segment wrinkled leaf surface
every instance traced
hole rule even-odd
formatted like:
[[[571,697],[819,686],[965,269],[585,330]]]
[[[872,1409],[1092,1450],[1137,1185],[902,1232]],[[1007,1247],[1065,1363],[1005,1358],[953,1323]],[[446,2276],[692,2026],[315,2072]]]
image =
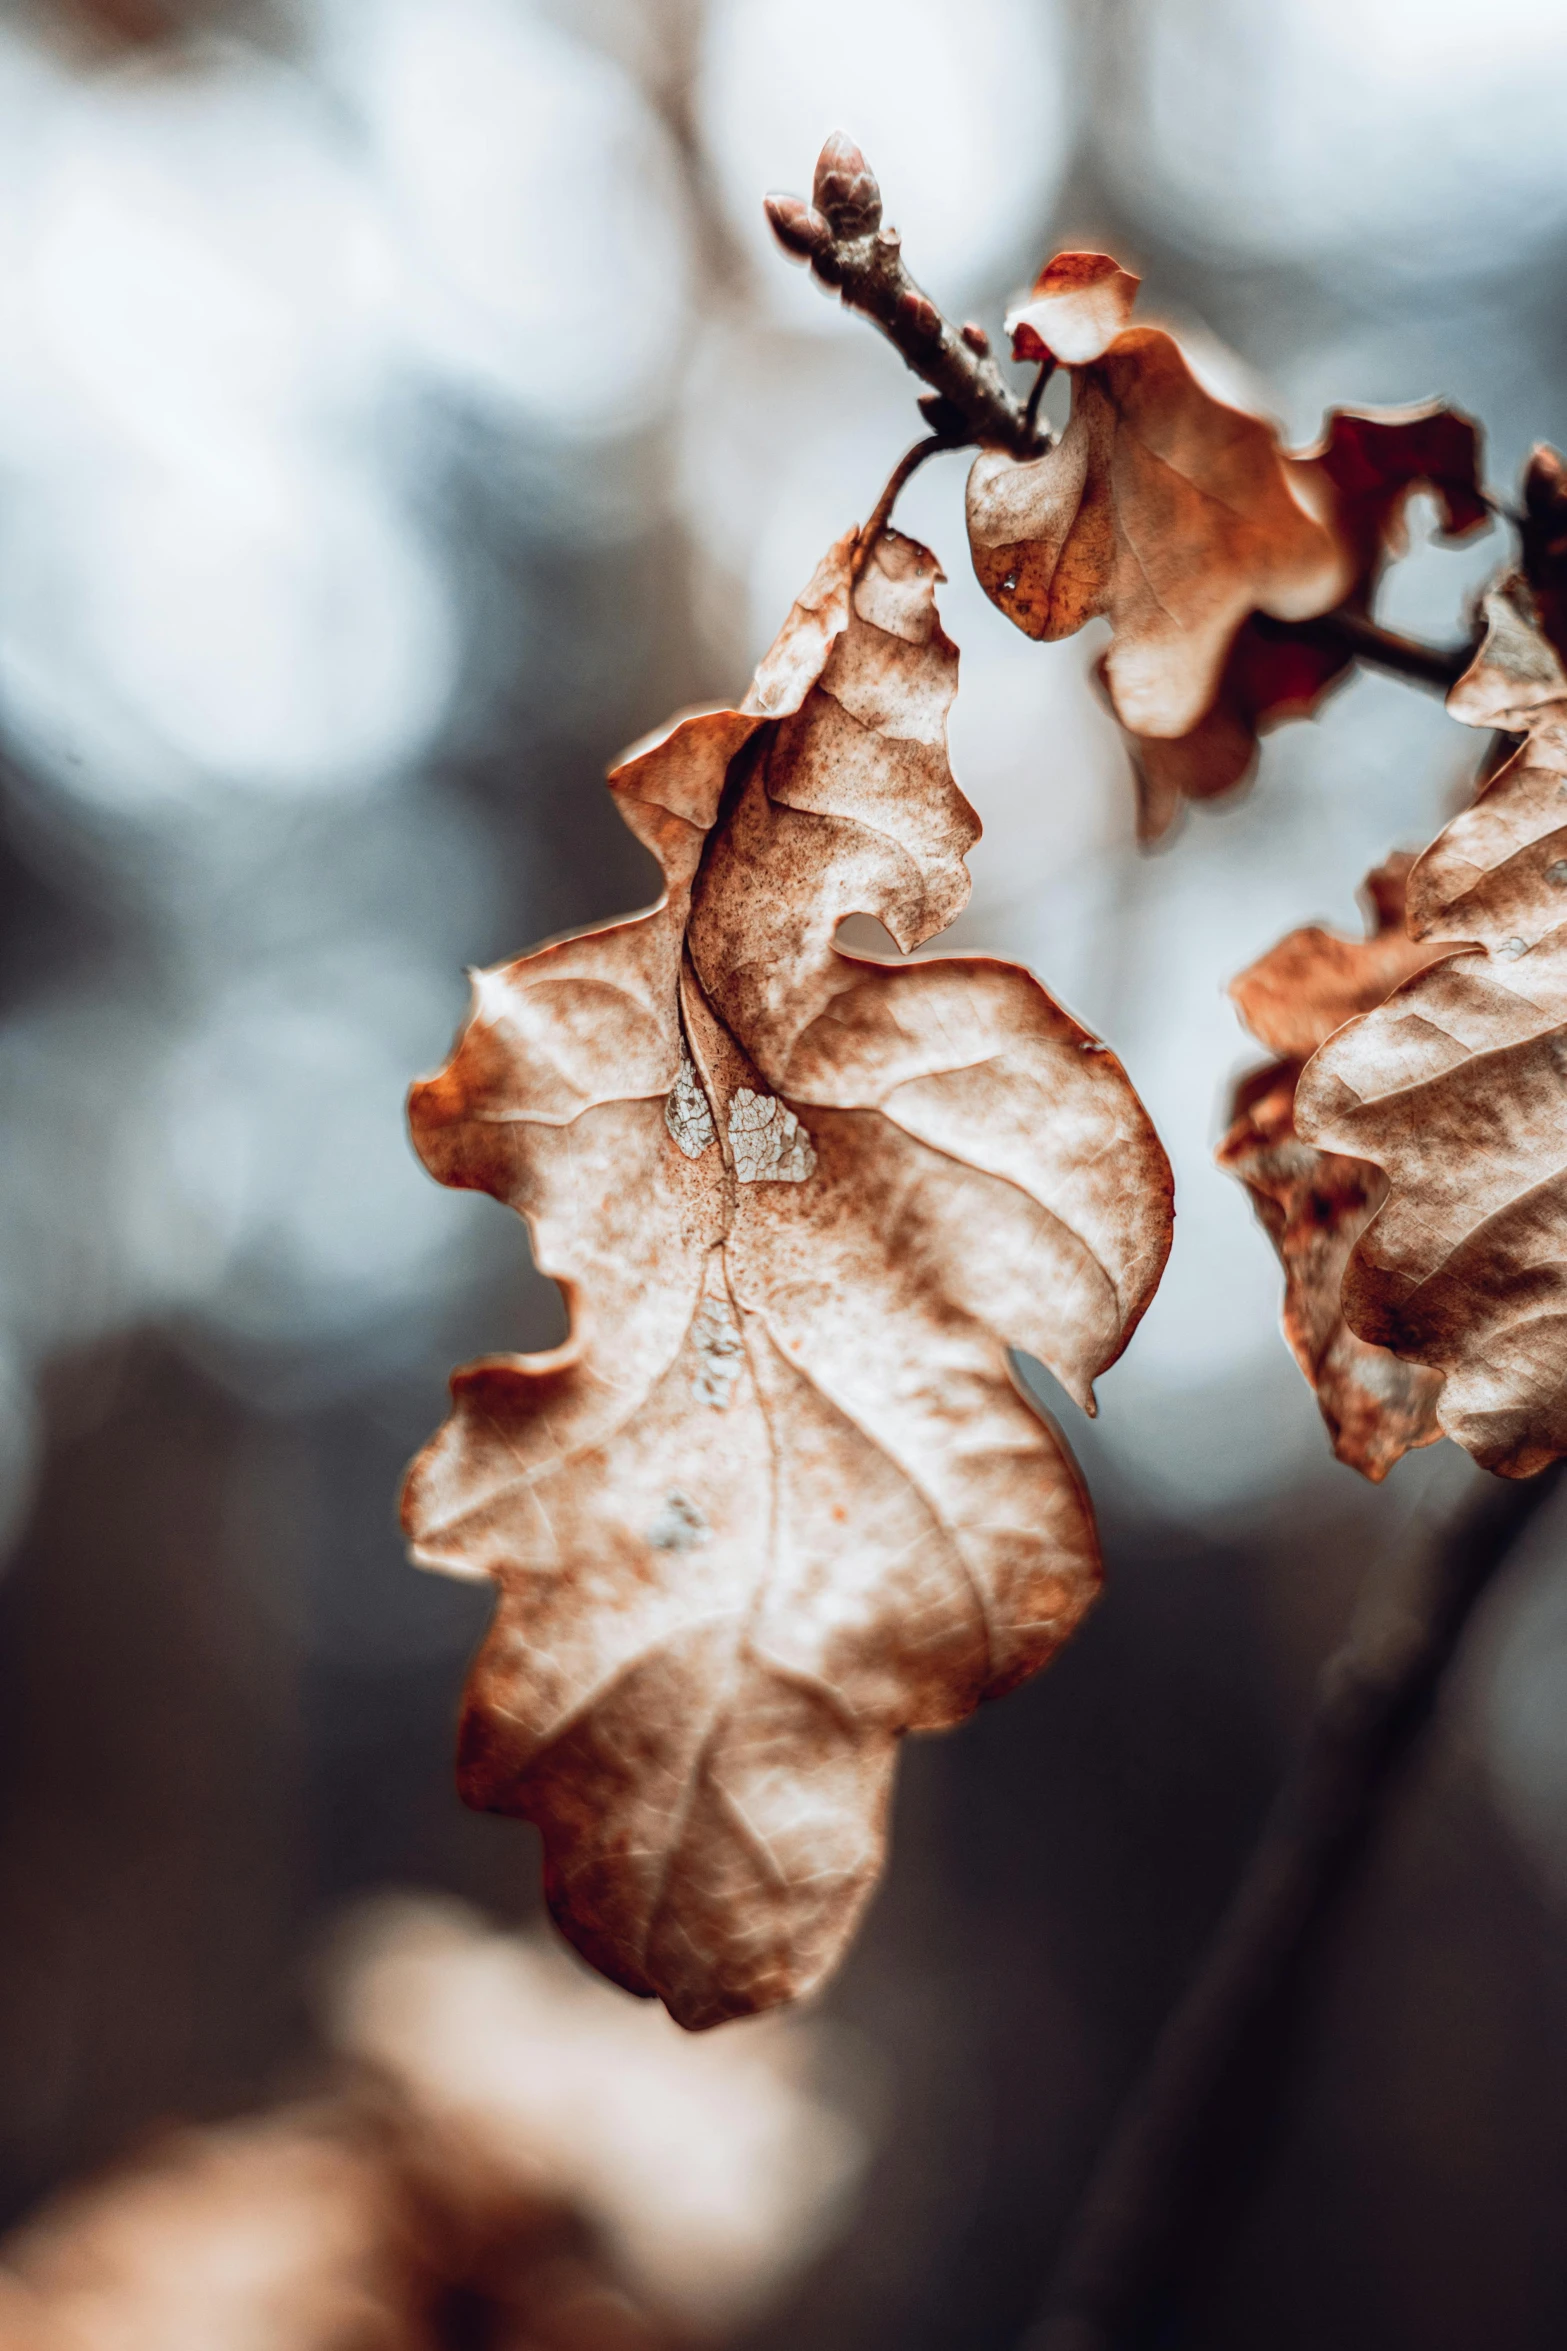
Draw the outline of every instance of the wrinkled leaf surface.
[[[1387,1176],[1388,1198],[1354,1249],[1343,1290],[1347,1317],[1358,1334],[1443,1374],[1441,1425],[1489,1469],[1527,1476],[1567,1449],[1567,675],[1538,624],[1528,588],[1516,579],[1486,599],[1487,636],[1474,663],[1449,697],[1449,708],[1473,725],[1525,736],[1523,746],[1415,863],[1409,882],[1409,929],[1430,942],[1473,943],[1397,990],[1383,1005],[1330,1039],[1303,1074],[1296,1107],[1301,1130],[1320,1145],[1371,1159]]]
[[[1117,333],[1098,357],[1072,369],[1072,411],[1063,438],[1037,459],[982,450],[968,477],[968,524],[975,569],[988,594],[1027,635],[1062,638],[1103,614],[1113,631],[1104,674],[1117,715],[1135,734],[1171,738],[1187,735],[1213,703],[1235,632],[1254,609],[1286,620],[1320,614],[1348,591],[1353,561],[1327,516],[1319,472],[1285,455],[1273,425],[1213,398],[1196,380],[1174,338],[1159,329],[1132,327]],[[1063,274],[1069,263],[1102,257],[1059,256],[1044,275]]]
[[[411,1097],[416,1146],[443,1181],[489,1190],[528,1217],[537,1260],[566,1293],[571,1337],[551,1355],[489,1359],[457,1375],[453,1418],[410,1472],[405,1521],[420,1561],[498,1583],[500,1605],[469,1685],[460,1771],[468,1799],[539,1823],[555,1917],[602,1970],[697,2027],[806,1992],[836,1960],[879,1870],[897,1737],[948,1725],[1041,1666],[1082,1616],[1099,1579],[1092,1515],[1061,1442],[1014,1385],[1007,1346],[1037,1355],[1084,1405],[1148,1302],[1168,1248],[1170,1184],[1163,1153],[1120,1067],[1020,968],[974,957],[889,963],[837,951],[840,918],[868,911],[908,950],[939,931],[963,904],[976,819],[951,778],[944,742],[957,658],[935,615],[933,559],[909,540],[884,536],[856,579],[853,533],[826,558],[738,709],[690,716],[628,758],[610,780],[626,819],[661,859],[668,889],[656,908],[477,977],[473,1016],[450,1065]]]

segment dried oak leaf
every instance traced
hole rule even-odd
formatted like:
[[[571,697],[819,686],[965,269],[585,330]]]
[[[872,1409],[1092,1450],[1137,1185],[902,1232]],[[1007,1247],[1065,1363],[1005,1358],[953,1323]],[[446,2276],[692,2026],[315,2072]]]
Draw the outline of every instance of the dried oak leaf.
[[[1217,1162],[1245,1185],[1285,1270],[1283,1326],[1286,1339],[1318,1401],[1336,1456],[1377,1483],[1406,1451],[1435,1442],[1442,1433],[1434,1413],[1442,1375],[1406,1362],[1356,1336],[1344,1321],[1340,1290],[1351,1250],[1386,1194],[1386,1179],[1370,1162],[1317,1149],[1297,1134],[1293,1101],[1303,1062],[1344,1022],[1380,1003],[1392,989],[1448,950],[1411,941],[1404,926],[1405,889],[1412,858],[1397,855],[1366,878],[1371,933],[1359,941],[1312,926],[1291,934],[1232,983],[1230,992],[1253,1035],[1283,1057],[1240,1081]]]
[[[1386,1174],[1389,1196],[1353,1251],[1344,1286],[1345,1314],[1356,1333],[1445,1375],[1438,1411],[1444,1429],[1491,1470],[1527,1476],[1567,1449],[1567,790],[1567,674],[1540,628],[1527,585],[1516,578],[1485,599],[1487,633],[1476,659],[1449,696],[1449,709],[1471,724],[1525,736],[1521,749],[1415,863],[1409,882],[1409,929],[1418,938],[1467,945],[1330,1039],[1304,1071],[1296,1102],[1300,1130],[1317,1144],[1368,1158]]]
[[[1490,511],[1480,487],[1481,443],[1478,425],[1460,412],[1435,402],[1402,410],[1331,412],[1319,448],[1292,462],[1314,468],[1320,478],[1317,501],[1352,560],[1353,580],[1340,604],[1367,616],[1385,564],[1407,548],[1406,510],[1411,494],[1426,491],[1438,505],[1443,539],[1458,544],[1488,525]],[[1129,732],[1128,742],[1137,776],[1145,839],[1163,834],[1185,800],[1214,798],[1242,786],[1256,767],[1260,735],[1285,721],[1312,715],[1353,666],[1353,653],[1329,634],[1267,624],[1252,614],[1241,626],[1229,651],[1213,702],[1190,732],[1172,739]]]
[[[935,615],[933,558],[889,533],[858,572],[854,533],[829,552],[738,708],[685,717],[611,776],[625,819],[660,858],[668,887],[655,909],[477,976],[473,1017],[447,1070],[412,1093],[415,1144],[439,1178],[492,1192],[528,1217],[538,1263],[561,1283],[573,1317],[569,1342],[549,1355],[488,1359],[456,1375],[454,1417],[410,1472],[404,1516],[419,1561],[499,1584],[498,1612],[469,1684],[459,1767],[467,1799],[539,1823],[550,1906],[569,1937],[608,1975],[699,2027],[806,1992],[834,1964],[878,1873],[898,1735],[947,1726],[1038,1668],[1076,1625],[1099,1580],[1092,1516],[1062,1444],[1011,1381],[1008,1344],[1040,1357],[1084,1404],[1147,1305],[1168,1249],[1171,1181],[1161,1148],[1121,1068],[1020,968],[973,957],[892,963],[837,952],[833,933],[849,911],[875,914],[905,951],[941,930],[963,903],[976,820],[950,776],[944,742],[957,658]]]
[[[1072,368],[1072,416],[1061,442],[1037,459],[983,451],[969,475],[969,532],[976,571],[987,592],[1027,634],[1053,640],[1104,614],[1114,633],[1099,678],[1129,740],[1138,779],[1143,837],[1158,838],[1185,799],[1212,797],[1240,785],[1255,763],[1259,730],[1313,710],[1351,663],[1343,643],[1299,629],[1339,604],[1366,613],[1385,560],[1403,549],[1406,500],[1418,488],[1436,497],[1447,537],[1465,538],[1489,519],[1479,482],[1479,434],[1471,419],[1438,403],[1381,413],[1333,412],[1319,447],[1298,457],[1283,450],[1273,425],[1217,401],[1199,385],[1170,335],[1126,326],[1137,282],[1104,255],[1061,254],[1045,268],[1028,302],[1008,317],[1018,358],[1056,357]]]
[[[1038,458],[1019,459],[997,448],[980,452],[968,477],[968,528],[975,570],[987,593],[1026,634],[1043,639],[1063,638],[1103,614],[1114,631],[1105,666],[1106,684],[1121,723],[1139,735],[1175,738],[1187,734],[1212,705],[1235,633],[1252,610],[1291,620],[1320,614],[1338,601],[1354,579],[1350,554],[1323,510],[1323,483],[1317,470],[1287,456],[1272,425],[1214,399],[1195,379],[1175,339],[1158,328],[1125,328],[1091,359],[1072,367],[1072,414],[1061,440]],[[1062,255],[1048,266],[1040,285],[1059,279],[1073,329],[1083,299],[1074,279],[1105,257]],[[1018,317],[1039,344],[1050,345],[1052,296],[1037,296]]]

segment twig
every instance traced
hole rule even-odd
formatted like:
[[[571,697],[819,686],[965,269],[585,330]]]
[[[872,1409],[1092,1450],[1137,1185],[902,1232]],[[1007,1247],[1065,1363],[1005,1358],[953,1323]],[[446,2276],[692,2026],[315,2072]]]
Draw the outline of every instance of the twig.
[[[998,445],[1019,456],[1040,455],[1053,444],[1038,422],[1041,397],[1055,363],[1043,363],[1025,400],[1020,401],[1000,373],[983,330],[971,323],[955,329],[913,279],[903,262],[898,231],[883,224],[880,188],[860,149],[839,132],[825,143],[816,168],[812,203],[779,192],[766,197],[766,215],[782,248],[879,327],[932,392],[919,403],[941,446]],[[1472,659],[1473,647],[1436,648],[1402,637],[1351,608],[1341,608],[1313,620],[1288,624],[1252,616],[1263,633],[1332,647],[1367,664],[1446,692]]]
[[[1167,2320],[1202,2241],[1201,2222],[1237,2176],[1254,2138],[1259,2106],[1277,2086],[1279,2045],[1301,1972],[1370,1827],[1391,1776],[1424,1722],[1471,1613],[1527,1525],[1557,1489],[1563,1463],[1528,1481],[1492,1480],[1374,1596],[1368,1617],[1327,1665],[1308,1742],[1200,1968],[1167,2022],[1146,2072],[1122,2113],[1065,2239],[1044,2321],[1028,2338],[1029,2351],[1131,2351]]]
[[[882,224],[881,192],[860,150],[842,134],[834,134],[823,148],[816,169],[812,204],[782,193],[766,198],[766,215],[782,247],[794,258],[808,263],[821,283],[837,290],[844,302],[870,318],[897,348],[912,371],[933,388],[920,404],[930,424],[953,445],[972,443],[1003,447],[1019,455],[1036,454],[1050,444],[999,372],[982,329],[952,327],[910,275],[903,262],[898,231]]]
[[[857,579],[875,544],[887,527],[897,499],[910,477],[930,456],[964,445],[950,436],[936,433],[912,445],[895,466],[869,518],[860,530],[851,568],[852,576]]]
[[[1024,425],[1030,435],[1035,434],[1042,396],[1055,368],[1055,360],[1052,354],[1041,362],[1034,382],[1028,394],[1024,409]]]
[[[1252,616],[1253,625],[1264,637],[1320,645],[1446,694],[1472,662],[1478,643],[1468,642],[1449,647],[1436,647],[1397,634],[1350,607],[1340,607],[1311,620],[1281,622],[1258,613]]]

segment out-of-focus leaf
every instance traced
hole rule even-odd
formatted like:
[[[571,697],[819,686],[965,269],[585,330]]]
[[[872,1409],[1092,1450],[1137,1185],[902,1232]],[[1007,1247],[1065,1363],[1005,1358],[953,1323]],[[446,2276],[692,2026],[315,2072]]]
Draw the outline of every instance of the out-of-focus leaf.
[[[1244,1183],[1285,1269],[1283,1329],[1290,1348],[1317,1397],[1337,1457],[1377,1482],[1407,1450],[1434,1442],[1442,1433],[1434,1415],[1441,1374],[1407,1363],[1354,1335],[1344,1320],[1340,1290],[1351,1250],[1385,1195],[1385,1179],[1370,1162],[1316,1149],[1296,1132],[1293,1099],[1303,1063],[1330,1034],[1446,951],[1410,940],[1404,926],[1404,890],[1412,859],[1401,855],[1368,876],[1364,891],[1373,923],[1368,937],[1356,941],[1314,926],[1291,934],[1232,983],[1230,992],[1253,1035],[1283,1058],[1241,1080],[1217,1161]]]
[[[1368,934],[1357,940],[1315,925],[1292,932],[1231,983],[1229,992],[1245,1024],[1258,1041],[1281,1057],[1304,1062],[1344,1023],[1381,1003],[1397,986],[1452,950],[1411,938],[1406,921],[1406,894],[1414,856],[1397,852],[1367,876],[1360,892],[1368,917]]]
[[[1527,1476],[1567,1449],[1567,775],[1567,679],[1521,578],[1486,597],[1487,638],[1448,700],[1452,712],[1472,724],[1526,737],[1521,749],[1417,861],[1409,879],[1408,926],[1417,939],[1470,945],[1406,984],[1328,1041],[1303,1073],[1296,1104],[1301,1131],[1321,1146],[1366,1157],[1386,1174],[1388,1198],[1355,1247],[1343,1287],[1346,1316],[1356,1333],[1445,1375],[1438,1412],[1444,1429],[1491,1470]]]
[[[36,2328],[16,2341],[39,2351],[336,2351],[350,2341],[373,2351],[434,2351],[412,2283],[425,2269],[415,2214],[395,2169],[358,2120],[325,2103],[211,2130],[171,2132],[120,2172],[61,2196],[4,2243],[2,2279]]]
[[[1481,435],[1473,420],[1450,408],[1433,403],[1400,411],[1331,413],[1321,446],[1297,462],[1317,468],[1322,485],[1318,508],[1327,513],[1353,564],[1353,582],[1340,602],[1350,611],[1369,615],[1375,588],[1387,561],[1407,546],[1406,509],[1411,494],[1427,491],[1439,507],[1443,537],[1456,544],[1486,526],[1490,510],[1480,490]],[[1353,667],[1353,654],[1343,646],[1289,628],[1267,627],[1250,615],[1233,640],[1213,702],[1189,733],[1170,739],[1128,732],[1139,788],[1143,837],[1156,838],[1165,831],[1185,800],[1214,798],[1242,786],[1255,769],[1260,735],[1288,720],[1312,715]]]
[[[414,2123],[405,2134],[408,2156],[433,2197],[458,2198],[465,2210],[560,2199],[580,2216],[633,2301],[691,2337],[722,2340],[753,2326],[849,2218],[867,2146],[848,2107],[860,2104],[857,2046],[819,2020],[776,2014],[743,2033],[687,2037],[656,2004],[627,2000],[581,1966],[546,1929],[523,1935],[495,1931],[460,1905],[423,1896],[370,1901],[340,1938],[329,1990],[331,2036],[337,2048],[394,2088]]]
[[[1064,1448],[1012,1382],[1007,1346],[1036,1354],[1084,1405],[1146,1306],[1168,1250],[1170,1181],[1164,1155],[1118,1063],[1017,967],[968,957],[895,964],[837,952],[839,919],[868,911],[908,950],[944,927],[964,901],[975,820],[946,766],[945,724],[957,659],[935,616],[933,559],[895,534],[862,556],[852,533],[827,556],[738,709],[691,716],[626,760],[610,780],[627,820],[662,860],[668,890],[653,911],[478,976],[473,1018],[449,1067],[411,1097],[416,1146],[442,1180],[491,1191],[528,1217],[538,1261],[567,1294],[572,1336],[551,1356],[492,1358],[457,1375],[453,1418],[410,1473],[405,1518],[418,1560],[499,1585],[498,1615],[469,1683],[460,1774],[469,1800],[539,1822],[554,1915],[602,1970],[697,2027],[803,1993],[832,1966],[878,1873],[898,1736],[949,1724],[1042,1665],[1082,1616],[1099,1578],[1091,1513]]]
[[[341,1934],[325,1980],[334,2061],[317,2096],[213,2128],[165,2129],[109,2171],[58,2192],[0,2243],[0,2345],[9,2351],[469,2351],[665,2351],[723,2339],[756,2320],[846,2218],[864,2147],[841,2105],[845,2044],[825,2027],[788,2018],[692,2047],[659,2012],[623,2001],[542,1937],[496,1933],[459,1904],[395,1897],[366,1905]],[[817,2087],[831,2058],[835,2103]]]

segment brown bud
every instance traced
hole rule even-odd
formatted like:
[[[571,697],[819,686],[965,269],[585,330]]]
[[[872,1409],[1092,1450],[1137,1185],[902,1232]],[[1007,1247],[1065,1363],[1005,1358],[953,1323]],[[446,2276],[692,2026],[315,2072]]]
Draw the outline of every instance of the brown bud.
[[[814,204],[839,238],[856,238],[873,233],[881,221],[881,197],[879,187],[859,148],[844,134],[836,131],[826,140],[817,163],[813,191]]]
[[[898,310],[901,323],[916,334],[933,337],[939,334],[941,322],[939,313],[930,299],[914,289],[909,289],[899,297]]]
[[[769,193],[764,200],[764,211],[777,241],[790,256],[805,261],[814,260],[832,244],[832,231],[820,213],[797,197],[784,193]]]
[[[987,356],[991,349],[989,336],[983,327],[972,321],[965,321],[960,330],[962,340],[967,347],[981,357]]]

